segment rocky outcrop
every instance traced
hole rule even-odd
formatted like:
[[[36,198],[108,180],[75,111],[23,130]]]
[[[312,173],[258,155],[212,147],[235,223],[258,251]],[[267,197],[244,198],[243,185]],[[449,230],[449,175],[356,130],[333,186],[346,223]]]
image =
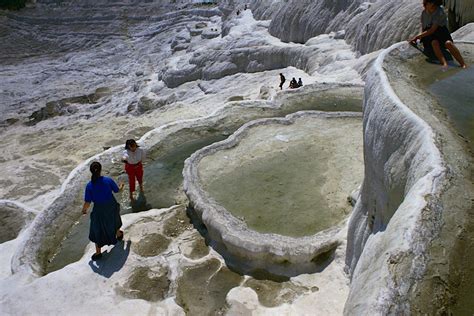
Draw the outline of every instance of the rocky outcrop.
[[[269,30],[271,34],[286,42],[295,42],[304,43],[310,38],[320,34],[327,33],[344,29],[346,33],[345,39],[358,51],[363,54],[387,47],[396,42],[404,40],[419,30],[419,17],[421,13],[421,3],[416,0],[408,0],[396,1],[380,0],[367,2],[360,0],[343,0],[335,1],[329,0],[307,1],[279,1],[259,0],[252,3],[251,7],[256,18],[263,19],[271,19]]]
[[[469,23],[474,22],[474,3],[469,0],[445,0],[445,5],[448,10],[448,15],[449,27],[452,32],[463,26]]]
[[[284,68],[291,66],[301,69],[312,75],[317,71],[324,72],[324,66],[338,62],[342,62],[356,57],[342,40],[332,42],[331,50],[338,46],[340,49],[338,54],[334,54],[329,56],[327,52],[328,48],[324,44],[324,39],[307,44],[295,47],[280,47],[264,46],[248,48],[238,48],[226,50],[206,50],[195,52],[189,60],[185,59],[176,64],[172,64],[162,70],[159,78],[164,81],[167,86],[171,88],[176,87],[184,83],[200,79],[205,80],[219,79],[225,76],[231,75],[242,72],[247,73],[251,73]]]

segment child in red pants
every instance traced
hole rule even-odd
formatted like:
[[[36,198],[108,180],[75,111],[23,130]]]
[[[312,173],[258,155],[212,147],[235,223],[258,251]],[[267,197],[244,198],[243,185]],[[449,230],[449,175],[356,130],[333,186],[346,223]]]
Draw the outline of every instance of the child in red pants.
[[[124,154],[123,155],[123,161],[125,164],[125,170],[128,176],[129,180],[129,186],[130,198],[131,202],[134,202],[134,198],[133,194],[135,190],[135,186],[136,180],[138,180],[140,191],[143,192],[143,165],[142,163],[146,156],[145,151],[140,148],[137,144],[134,139],[130,139],[126,141]]]

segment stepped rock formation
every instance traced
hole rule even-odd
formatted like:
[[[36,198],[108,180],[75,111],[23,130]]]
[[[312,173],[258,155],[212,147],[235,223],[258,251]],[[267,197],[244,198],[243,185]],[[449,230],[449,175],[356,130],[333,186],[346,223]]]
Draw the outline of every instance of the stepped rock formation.
[[[364,1],[360,0],[340,0],[336,1],[328,0],[305,1],[293,0],[288,1],[259,0],[252,2],[251,6],[257,19],[271,19],[269,30],[271,34],[286,42],[304,43],[310,38],[317,35],[336,31],[345,30],[345,40],[353,46],[355,50],[362,54],[369,53],[387,47],[396,42],[405,40],[420,30],[419,18],[422,9],[421,0],[403,0],[399,1],[381,0]],[[450,20],[453,30],[474,21],[474,4],[468,0],[448,0],[446,6],[451,14]]]
[[[424,60],[405,43],[399,43],[386,50],[379,56],[367,78],[364,109],[364,144],[365,176],[360,198],[354,208],[349,228],[346,264],[351,274],[351,292],[345,307],[345,314],[434,314],[440,312],[463,314],[473,307],[466,298],[472,283],[472,257],[463,253],[471,254],[473,216],[471,195],[474,191],[472,183],[472,154],[465,141],[472,142],[472,133],[463,136],[453,115],[448,119],[443,115],[442,102],[427,92],[430,84],[436,80],[441,80],[439,70],[428,66],[420,67]],[[474,42],[457,43],[468,63],[473,63]],[[471,106],[460,98],[457,111],[463,113],[463,108]],[[471,79],[474,75],[470,70],[461,72]]]
[[[474,22],[474,3],[469,0],[445,0],[444,2],[449,14],[449,27],[451,31],[457,30],[459,28],[471,22]]]
[[[428,79],[450,77],[459,69],[451,67],[447,73],[439,72],[437,66],[427,65],[418,52],[404,42],[385,49],[419,31],[420,0],[353,0],[257,0],[249,3],[251,10],[236,12],[247,2],[240,0],[223,1],[219,6],[193,5],[188,0],[93,0],[66,1],[37,0],[20,11],[0,11],[0,97],[1,123],[0,166],[7,176],[0,178],[2,221],[11,226],[0,245],[0,315],[77,313],[92,314],[104,311],[117,314],[287,314],[362,315],[460,313],[470,306],[473,281],[472,254],[472,185],[469,174],[472,162],[465,136],[454,128],[422,82],[426,79],[420,69],[432,69]],[[193,148],[198,141],[219,142],[250,121],[308,110],[332,112],[361,110],[361,92],[365,82],[364,127],[365,178],[359,192],[351,192],[360,185],[354,182],[346,194],[355,206],[348,226],[342,223],[329,247],[333,250],[320,264],[321,270],[272,281],[261,271],[244,277],[228,269],[226,259],[206,236],[206,226],[190,222],[179,171],[170,188],[169,200],[180,205],[131,214],[127,193],[118,197],[124,209],[125,242],[106,249],[103,262],[89,261],[94,245],[75,247],[77,257],[56,270],[49,267],[81,216],[82,190],[89,177],[88,164],[93,160],[102,161],[105,173],[116,178],[123,172],[120,156],[125,138],[136,138],[150,153],[146,167],[162,170],[166,156],[180,169],[176,149]],[[471,20],[472,12],[468,0],[449,1],[448,6],[461,24]],[[302,77],[305,85],[298,89],[278,88],[280,71],[289,77]],[[474,41],[474,24],[467,24],[454,35],[456,40]],[[459,44],[469,63],[474,64],[472,43]],[[357,128],[343,133],[358,138]],[[85,282],[94,288],[74,286]],[[280,134],[276,140],[286,142]]]

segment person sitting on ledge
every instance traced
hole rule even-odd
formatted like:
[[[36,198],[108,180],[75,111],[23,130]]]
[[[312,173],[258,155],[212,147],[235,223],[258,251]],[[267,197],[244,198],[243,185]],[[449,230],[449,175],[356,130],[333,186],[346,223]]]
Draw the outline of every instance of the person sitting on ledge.
[[[300,77],[297,84],[298,84],[298,87],[302,87],[303,85],[302,79]]]
[[[443,69],[447,69],[448,65],[445,58],[440,47],[445,46],[453,56],[459,63],[462,68],[468,68],[462,57],[458,49],[454,44],[450,33],[447,27],[447,17],[442,6],[442,0],[423,0],[424,9],[421,16],[422,32],[409,40],[409,42],[415,43],[419,40],[421,40],[424,47],[432,46],[434,53],[442,65]]]
[[[293,89],[298,88],[298,84],[294,76],[290,82],[289,87],[289,88]]]

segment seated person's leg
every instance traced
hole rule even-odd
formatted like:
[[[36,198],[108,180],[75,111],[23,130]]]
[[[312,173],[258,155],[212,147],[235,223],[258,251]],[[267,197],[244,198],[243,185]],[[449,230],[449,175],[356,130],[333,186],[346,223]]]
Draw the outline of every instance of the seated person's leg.
[[[440,62],[443,67],[447,67],[447,62],[441,50],[440,44],[438,40],[433,40],[431,43],[433,50],[436,56]]]
[[[466,68],[467,66],[464,61],[460,52],[457,47],[456,47],[452,41],[449,40],[445,42],[445,46],[453,56],[458,62],[462,68]]]
[[[426,56],[431,59],[437,58],[436,57],[433,50],[432,45],[431,43],[433,39],[431,36],[428,36],[423,38],[422,37],[421,41],[423,45],[424,50],[423,51]]]

